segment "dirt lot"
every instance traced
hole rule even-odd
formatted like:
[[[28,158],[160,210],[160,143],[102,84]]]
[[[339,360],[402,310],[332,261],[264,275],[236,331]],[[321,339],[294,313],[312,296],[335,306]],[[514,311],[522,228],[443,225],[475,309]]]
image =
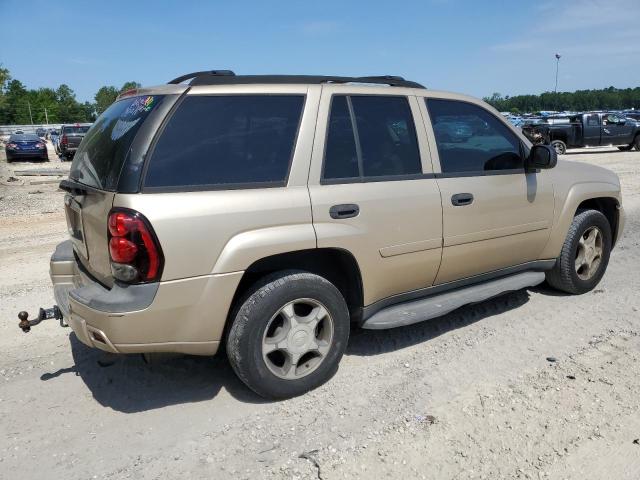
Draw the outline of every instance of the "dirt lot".
[[[108,358],[81,345],[70,332],[49,321],[26,336],[17,327],[16,312],[54,304],[48,277],[48,259],[56,243],[66,238],[61,195],[54,184],[29,185],[42,178],[24,177],[8,182],[14,171],[43,165],[8,164],[0,153],[0,368],[0,479],[60,478],[71,479],[260,478],[465,478],[640,479],[640,153],[601,149],[565,155],[565,159],[604,165],[621,175],[627,219],[625,235],[613,253],[607,275],[594,292],[578,297],[564,296],[541,287],[510,294],[459,310],[438,320],[389,331],[353,331],[348,350],[337,374],[327,385],[298,399],[268,403],[249,392],[234,376],[225,358],[180,357],[147,366],[139,356]],[[46,167],[69,169],[57,160]]]

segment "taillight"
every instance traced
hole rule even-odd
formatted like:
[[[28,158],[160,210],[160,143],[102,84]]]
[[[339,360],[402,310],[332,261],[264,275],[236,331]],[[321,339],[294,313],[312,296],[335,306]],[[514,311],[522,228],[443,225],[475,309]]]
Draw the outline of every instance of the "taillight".
[[[136,211],[125,209],[113,209],[109,215],[108,224],[109,251],[113,276],[118,280],[129,283],[150,282],[158,280],[161,275],[164,261],[159,243],[150,225],[143,215]]]
[[[38,148],[43,148],[46,146],[42,143],[37,143],[36,146]]]
[[[68,144],[68,139],[66,135],[63,135],[61,138],[60,143],[64,145]]]
[[[17,144],[13,143],[8,143],[7,146],[8,148],[15,149],[17,146]]]

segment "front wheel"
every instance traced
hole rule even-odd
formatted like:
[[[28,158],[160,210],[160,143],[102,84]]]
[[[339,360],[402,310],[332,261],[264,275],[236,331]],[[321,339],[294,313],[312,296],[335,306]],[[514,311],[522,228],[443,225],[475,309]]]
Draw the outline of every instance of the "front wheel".
[[[633,144],[636,150],[639,151],[640,151],[640,134],[637,134],[635,138]]]
[[[607,219],[601,212],[594,210],[584,210],[574,217],[560,254],[553,269],[546,273],[546,280],[554,288],[573,294],[581,294],[592,290],[600,281],[607,267],[611,250],[612,238],[611,228]]]
[[[232,367],[240,379],[257,394],[267,398],[288,398],[300,395],[325,383],[336,371],[347,344],[350,326],[348,307],[339,290],[325,278],[307,272],[285,271],[267,277],[251,289],[241,302],[237,310],[227,337],[227,353]]]
[[[567,147],[565,143],[563,141],[559,140],[552,140],[551,145],[555,150],[558,155],[563,155],[566,153]]]

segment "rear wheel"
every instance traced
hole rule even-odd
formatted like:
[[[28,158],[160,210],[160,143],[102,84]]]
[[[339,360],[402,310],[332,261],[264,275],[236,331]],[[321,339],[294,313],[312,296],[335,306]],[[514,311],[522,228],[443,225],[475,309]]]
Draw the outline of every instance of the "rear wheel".
[[[635,138],[633,144],[636,150],[639,151],[640,151],[640,134],[637,134]]]
[[[552,140],[551,145],[555,150],[558,155],[563,155],[566,153],[567,147],[565,143],[563,141],[559,140]]]
[[[560,254],[553,269],[546,273],[546,278],[548,283],[555,288],[573,294],[581,294],[590,291],[599,283],[608,265],[612,240],[611,228],[607,219],[601,212],[594,210],[584,210],[574,217]]]
[[[237,309],[226,343],[229,360],[235,372],[246,385],[258,394],[267,398],[288,398],[302,394],[325,383],[336,371],[347,344],[350,326],[348,309],[345,301],[338,289],[326,279],[314,274],[303,272],[285,271],[267,277],[250,290]]]
[[[620,146],[616,147],[621,151],[630,151],[635,146],[632,144],[630,145]]]

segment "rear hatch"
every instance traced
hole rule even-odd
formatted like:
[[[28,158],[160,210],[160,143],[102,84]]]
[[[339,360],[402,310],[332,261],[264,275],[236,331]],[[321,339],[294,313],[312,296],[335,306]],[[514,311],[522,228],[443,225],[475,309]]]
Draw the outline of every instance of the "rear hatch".
[[[85,135],[90,128],[90,126],[77,125],[75,126],[64,126],[62,130],[62,134],[67,137],[67,148],[77,148],[80,144]]]
[[[108,288],[113,285],[108,247],[108,216],[118,191],[133,193],[137,191],[144,158],[157,128],[178,96],[174,95],[154,95],[148,94],[126,97],[115,102],[98,118],[88,131],[72,162],[69,178],[61,183],[61,187],[68,192],[65,197],[65,206],[68,230],[72,240],[76,256],[87,272]]]

